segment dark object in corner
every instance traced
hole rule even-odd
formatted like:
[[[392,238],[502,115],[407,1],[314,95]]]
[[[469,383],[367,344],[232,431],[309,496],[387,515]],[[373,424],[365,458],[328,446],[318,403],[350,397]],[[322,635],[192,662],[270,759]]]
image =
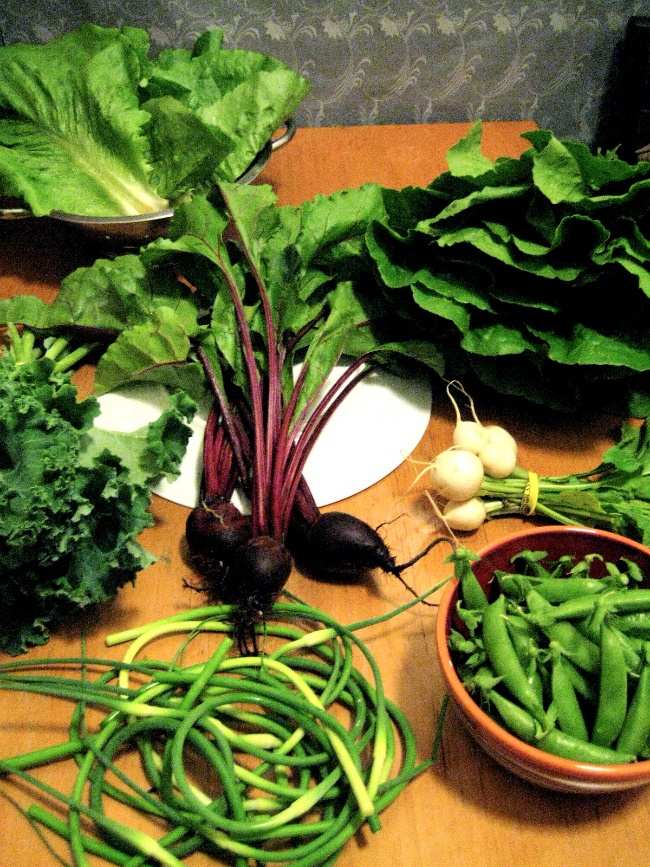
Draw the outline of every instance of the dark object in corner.
[[[623,105],[620,156],[632,162],[638,159],[650,160],[650,17],[644,16],[631,17],[628,23],[623,47],[621,88],[620,92]]]

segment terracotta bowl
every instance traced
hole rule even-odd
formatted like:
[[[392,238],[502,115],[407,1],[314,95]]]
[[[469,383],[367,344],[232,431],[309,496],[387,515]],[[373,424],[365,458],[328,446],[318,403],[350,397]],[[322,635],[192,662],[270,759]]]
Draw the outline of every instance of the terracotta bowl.
[[[436,627],[436,643],[441,668],[449,692],[469,732],[480,746],[503,767],[531,783],[557,791],[598,794],[638,787],[650,783],[650,760],[618,765],[596,765],[572,761],[549,754],[518,739],[482,710],[464,687],[456,672],[447,643],[458,596],[458,584],[454,581],[447,586],[440,603]],[[648,577],[650,585],[650,549],[629,539],[605,531],[561,526],[547,526],[527,530],[504,538],[479,551],[480,559],[474,565],[474,572],[483,587],[487,589],[495,569],[510,569],[510,558],[520,550],[546,550],[551,560],[568,553],[582,556],[588,553],[599,553],[611,561],[624,557],[634,560]]]

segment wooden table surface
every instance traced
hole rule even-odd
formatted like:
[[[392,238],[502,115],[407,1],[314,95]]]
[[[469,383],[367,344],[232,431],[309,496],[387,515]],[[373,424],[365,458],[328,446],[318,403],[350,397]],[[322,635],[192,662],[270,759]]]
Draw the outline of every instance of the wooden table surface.
[[[373,867],[452,865],[467,867],[614,865],[628,859],[637,864],[650,863],[650,790],[596,797],[558,795],[532,787],[501,769],[472,742],[452,709],[446,721],[440,764],[414,781],[384,815],[379,836],[365,831],[349,843],[338,863],[347,867]],[[299,129],[292,143],[274,154],[260,180],[273,185],[281,203],[297,204],[311,196],[372,181],[393,187],[426,183],[444,169],[445,151],[467,131],[467,124]],[[141,542],[159,558],[92,621],[85,623],[89,654],[119,656],[120,647],[107,652],[102,639],[110,632],[201,604],[197,594],[182,585],[189,572],[180,552],[186,509],[156,497],[152,505],[156,526],[143,534]],[[404,710],[414,729],[421,759],[431,751],[434,725],[444,692],[434,650],[435,609],[420,607],[383,627],[375,627],[364,636],[381,666],[387,693]],[[583,416],[581,421],[510,407],[506,400],[479,401],[478,409],[485,422],[496,421],[509,427],[520,442],[520,463],[545,474],[591,468],[611,440],[613,419]],[[60,279],[77,265],[91,261],[98,252],[67,228],[33,221],[0,225],[0,295],[31,291],[51,300]],[[420,466],[407,460],[390,476],[339,505],[374,525],[399,518],[385,527],[385,537],[401,561],[413,555],[435,532],[432,513],[424,496],[425,480],[412,484]],[[62,740],[70,708],[51,700],[0,693],[0,757]],[[321,585],[294,572],[288,586],[296,594],[346,623],[389,610],[407,599],[400,583],[379,575],[364,585]],[[58,863],[8,798],[25,805],[34,799],[22,785],[2,780],[0,792],[0,867],[31,867]],[[452,414],[442,388],[434,389],[431,423],[411,458],[426,461],[450,443]],[[485,123],[485,150],[490,156],[519,154],[527,144],[519,137],[532,123]],[[411,571],[410,581],[420,592],[448,574],[437,549]],[[518,518],[493,521],[465,540],[475,549],[524,525]],[[79,649],[79,631],[71,628],[31,654],[35,656],[76,654]],[[61,764],[41,771],[41,777],[64,788],[73,777]],[[215,863],[203,856],[187,860],[191,864]],[[56,850],[70,863],[65,847],[55,842]]]

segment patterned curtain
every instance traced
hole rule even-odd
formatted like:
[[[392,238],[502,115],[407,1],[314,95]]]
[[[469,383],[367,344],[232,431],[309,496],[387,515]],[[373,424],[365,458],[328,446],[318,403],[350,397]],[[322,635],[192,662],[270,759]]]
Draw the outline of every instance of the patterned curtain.
[[[87,20],[106,25],[134,24],[149,29],[154,47],[187,46],[198,33],[211,26],[223,27],[227,46],[253,49],[274,55],[293,65],[312,81],[312,89],[296,119],[303,125],[325,125],[531,118],[558,134],[593,143],[603,131],[616,74],[621,39],[630,16],[650,14],[649,0],[549,0],[525,2],[485,0],[447,0],[443,3],[420,0],[280,0],[29,0],[4,0],[0,7],[0,28],[7,42],[46,40]]]

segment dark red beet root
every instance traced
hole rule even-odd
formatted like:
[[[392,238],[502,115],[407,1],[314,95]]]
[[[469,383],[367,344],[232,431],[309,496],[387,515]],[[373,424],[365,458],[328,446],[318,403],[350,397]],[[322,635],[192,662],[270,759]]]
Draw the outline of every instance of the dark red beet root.
[[[252,538],[236,551],[219,586],[219,596],[224,602],[236,604],[248,608],[257,608],[262,612],[269,607],[282,590],[290,574],[292,566],[292,558],[287,548],[280,541],[265,535]]]
[[[230,502],[219,496],[209,496],[190,512],[186,524],[186,537],[190,554],[195,557],[209,561],[227,562],[235,551],[249,540],[251,535],[251,524],[250,517],[244,515]]]
[[[233,614],[234,635],[241,655],[258,654],[257,628],[264,619],[289,577],[293,563],[291,555],[283,543],[269,536],[262,535],[250,539],[236,551],[228,566],[218,574],[213,575],[213,586],[209,588],[221,601],[235,606]]]
[[[347,574],[354,575],[376,568],[394,574],[396,569],[395,561],[379,533],[362,520],[344,512],[329,512],[321,515],[308,531],[303,553],[309,557],[310,566],[315,575],[330,577]]]
[[[360,519],[343,512],[323,513],[302,536],[298,544],[299,556],[299,567],[315,578],[340,581],[361,578],[371,569],[379,569],[396,577],[412,595],[417,595],[413,589],[402,577],[402,573],[413,565],[434,547],[449,539],[442,537],[436,538],[411,560],[398,565],[378,532]],[[423,605],[435,604],[423,600]]]

